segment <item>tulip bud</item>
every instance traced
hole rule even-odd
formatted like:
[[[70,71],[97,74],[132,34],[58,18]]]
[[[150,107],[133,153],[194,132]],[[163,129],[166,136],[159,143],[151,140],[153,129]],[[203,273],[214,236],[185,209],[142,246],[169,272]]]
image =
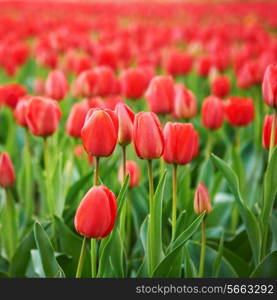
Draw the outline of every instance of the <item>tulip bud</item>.
[[[225,112],[227,119],[227,120],[231,125],[236,126],[246,126],[252,122],[254,118],[255,113],[254,110],[254,106],[253,102],[251,98],[234,97],[230,97],[226,103],[225,106]]]
[[[31,97],[30,96],[26,96],[22,98],[21,98],[17,104],[16,107],[14,111],[14,117],[19,125],[23,127],[28,127],[27,122],[26,116],[27,104]]]
[[[135,161],[127,161],[126,164],[126,175],[129,175],[130,176],[129,187],[135,187],[139,184],[140,176],[140,171],[138,165]],[[123,183],[123,167],[121,166],[118,173],[119,181],[122,185]]]
[[[151,81],[145,94],[146,99],[148,103],[150,110],[155,113],[160,114],[165,114],[170,113],[173,111],[174,107],[174,98],[175,94],[174,87],[174,82],[171,76],[155,76]]]
[[[81,137],[81,131],[83,127],[85,122],[86,116],[90,108],[87,101],[85,99],[84,101],[76,103],[72,106],[69,116],[66,123],[66,130],[67,134],[73,137],[77,138]]]
[[[159,158],[162,156],[164,149],[164,138],[162,130],[161,124],[158,118],[154,113],[148,112],[139,112],[135,117],[133,137],[134,141],[134,145],[136,153],[140,158],[149,160],[152,159]]]
[[[69,87],[68,83],[66,78],[62,72],[58,70],[49,73],[45,83],[45,92],[46,96],[55,100],[59,101],[63,100],[68,91]]]
[[[224,105],[221,99],[215,96],[208,96],[208,97],[204,99],[202,107],[202,122],[204,126],[205,127],[209,129],[214,130],[219,128],[222,126],[224,119]]]
[[[274,115],[266,115],[264,120],[263,127],[263,133],[262,140],[263,146],[265,149],[269,149],[270,147],[271,134],[273,123],[273,121]],[[275,131],[275,136],[274,145],[277,145],[277,124],[276,122]]]
[[[225,76],[217,76],[212,82],[211,86],[212,94],[220,98],[223,98],[229,94],[230,90],[230,81],[229,77]]]
[[[96,68],[95,67],[94,71],[97,77],[96,89],[96,93],[100,96],[105,96],[113,94],[115,90],[116,86],[116,79],[113,71],[110,67],[106,66],[100,66]]]
[[[179,119],[190,119],[194,117],[197,113],[197,102],[195,98],[193,93],[181,85],[179,84],[175,86],[175,90],[174,109],[174,117],[178,118]]]
[[[209,75],[210,70],[212,66],[212,58],[208,56],[204,56],[199,58],[196,64],[196,71],[199,76],[206,77]]]
[[[124,70],[121,76],[120,80],[121,84],[122,94],[126,97],[130,99],[138,99],[142,97],[146,89],[148,84],[148,80],[147,75],[143,69],[141,68],[134,68],[130,69]]]
[[[43,79],[37,78],[34,80],[33,87],[33,91],[35,95],[42,96],[45,94],[45,83]]]
[[[134,114],[130,108],[125,104],[124,103],[120,103],[116,105],[116,107],[115,111],[118,117],[119,124],[118,139],[118,143],[123,146],[125,146],[131,143],[132,142],[133,132]]]
[[[193,57],[184,52],[182,52],[175,50],[171,50],[173,51],[168,52],[164,62],[164,68],[168,74],[172,75],[173,76],[185,74],[189,73],[191,70],[193,61]]]
[[[118,118],[116,114],[112,111],[108,109],[100,109],[96,108],[94,109],[90,109],[87,114],[85,122],[83,127],[81,131],[81,136],[84,147],[87,153],[94,156],[99,157],[105,157],[110,156],[113,152],[115,148],[117,142],[118,134]]]
[[[115,195],[105,186],[101,185],[92,187],[87,193],[82,200],[76,212],[74,222],[76,231],[80,234],[88,238],[95,238],[100,239],[105,237],[110,234],[113,229],[115,223],[117,212],[117,203]]]
[[[199,215],[203,213],[204,211],[207,215],[208,214],[210,213],[212,209],[209,193],[204,183],[199,183],[199,184],[195,192],[194,201],[194,210],[195,214]]]
[[[27,93],[25,87],[19,84],[15,84],[17,83],[13,84],[8,84],[0,86],[0,102],[3,102],[4,104],[14,110],[20,98],[24,97]]]
[[[265,103],[269,106],[277,108],[277,64],[273,64],[268,66],[265,72],[263,80],[262,87],[263,96]]]
[[[0,186],[6,188],[7,188],[13,185],[15,181],[15,175],[14,168],[12,162],[8,153],[1,153],[0,156]]]
[[[61,111],[57,102],[51,99],[43,97],[31,97],[27,104],[26,111],[26,116],[27,124],[29,129],[33,135],[46,137],[51,135],[57,130],[58,124],[61,118]]]
[[[81,97],[91,97],[96,95],[97,82],[98,78],[97,74],[92,70],[88,70],[90,71],[85,71],[79,74],[73,84],[73,95],[78,98]]]
[[[172,163],[177,164],[184,165],[190,162],[194,157],[196,153],[196,149],[198,141],[195,134],[196,132],[192,124],[188,123],[185,124],[168,122],[165,126],[163,133],[164,133],[165,145],[163,156],[163,159],[168,163]]]

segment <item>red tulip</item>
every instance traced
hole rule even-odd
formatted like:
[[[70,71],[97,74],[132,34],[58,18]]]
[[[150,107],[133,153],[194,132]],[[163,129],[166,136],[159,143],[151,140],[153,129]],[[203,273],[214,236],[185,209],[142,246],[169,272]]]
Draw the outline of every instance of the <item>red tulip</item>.
[[[21,98],[17,104],[15,109],[14,112],[14,116],[18,124],[23,127],[28,127],[27,123],[26,114],[27,107],[28,101],[29,101],[31,97],[30,96],[26,96],[22,98]]]
[[[143,69],[141,68],[134,68],[130,69],[124,70],[121,76],[120,80],[121,84],[122,94],[126,97],[130,99],[138,99],[142,97],[146,89],[148,84],[148,80],[147,75]]]
[[[95,73],[97,77],[96,84],[96,94],[100,96],[105,96],[113,94],[115,90],[116,86],[116,79],[114,73],[114,72],[110,67],[106,66],[101,66],[94,69],[94,73]]]
[[[38,78],[34,80],[33,87],[33,91],[35,95],[42,96],[45,94],[45,83],[43,79]]]
[[[174,109],[174,117],[175,117],[179,119],[190,119],[194,117],[197,113],[197,102],[193,93],[182,85],[179,84],[175,86],[175,90]]]
[[[90,71],[85,71],[79,74],[73,84],[73,93],[74,97],[91,97],[96,95],[97,89],[97,83],[98,77],[96,73],[92,70],[88,70]]]
[[[34,135],[46,137],[51,135],[57,130],[58,124],[61,118],[61,112],[59,106],[57,102],[51,99],[43,97],[31,97],[27,104],[26,111],[26,116],[27,124],[29,129]]]
[[[214,130],[219,128],[222,126],[224,119],[224,105],[221,99],[215,96],[208,96],[208,97],[204,99],[202,107],[202,122],[204,126],[205,127],[209,129]]]
[[[252,122],[254,118],[255,113],[254,110],[254,105],[251,98],[234,97],[230,97],[225,106],[225,112],[228,122],[234,126],[246,126]]]
[[[212,94],[220,98],[223,98],[229,94],[230,90],[230,81],[229,77],[225,76],[222,75],[215,78],[212,82],[211,86]]]
[[[155,113],[160,114],[165,114],[170,113],[173,111],[174,107],[174,98],[175,94],[174,87],[174,82],[171,76],[155,76],[151,81],[147,90],[145,94],[146,99],[148,103],[150,110]]]
[[[266,104],[272,107],[277,107],[277,64],[273,64],[268,66],[265,72],[263,81],[262,86],[263,97]]]
[[[124,103],[120,103],[116,105],[116,109],[115,110],[118,117],[119,124],[118,139],[118,143],[123,146],[125,146],[131,143],[132,142],[133,132],[134,114],[130,108]]]
[[[165,125],[163,133],[164,133],[165,145],[163,156],[163,159],[168,163],[178,164],[183,165],[188,163],[194,158],[196,151],[196,145],[198,142],[193,125],[189,123],[184,124],[180,123],[175,123],[169,122]]]
[[[81,136],[83,143],[85,149],[88,154],[98,157],[105,157],[110,156],[113,152],[115,148],[117,142],[118,134],[118,117],[112,110],[95,108],[88,111],[85,122],[83,127],[81,131]]]
[[[87,114],[90,108],[88,103],[85,99],[85,101],[79,102],[74,104],[71,109],[66,125],[66,130],[67,134],[73,137],[77,138],[81,137],[81,130],[84,124],[86,117]]]
[[[6,188],[7,188],[13,185],[15,181],[15,175],[14,168],[12,162],[8,153],[1,153],[0,156],[0,186]]]
[[[208,56],[205,56],[198,58],[196,65],[196,71],[199,76],[206,77],[208,76],[212,66],[212,58]]]
[[[251,85],[256,84],[261,82],[262,78],[262,74],[261,67],[257,61],[246,61],[245,63],[238,72],[237,79],[237,86],[243,89],[249,88]]]
[[[193,57],[184,52],[179,51],[175,50],[171,50],[173,51],[168,52],[164,62],[164,68],[168,74],[172,75],[173,76],[190,73],[189,72],[191,71],[193,61]]]
[[[101,185],[92,187],[87,193],[82,200],[76,212],[74,222],[76,231],[82,235],[88,238],[96,238],[98,239],[103,238],[110,234],[113,229],[115,223],[117,212],[117,203],[115,195],[105,186]]]
[[[60,101],[61,100],[63,100],[67,93],[69,88],[68,82],[66,78],[62,72],[58,70],[57,70],[50,72],[46,80],[45,85],[45,93],[47,97]]]
[[[194,198],[194,208],[195,214],[199,215],[203,213],[204,212],[207,214],[211,212],[212,210],[211,202],[208,190],[204,183],[200,183],[197,187]]]
[[[0,102],[3,102],[4,104],[14,110],[20,98],[24,97],[27,93],[25,87],[19,84],[13,83],[15,84],[8,84],[0,86]]]
[[[129,186],[130,187],[135,187],[139,184],[140,176],[140,171],[138,165],[135,161],[127,161],[126,164],[126,176],[128,173],[130,177]],[[123,167],[120,167],[118,175],[120,184],[123,184]]]
[[[159,158],[162,156],[164,149],[164,138],[162,130],[161,124],[158,118],[154,113],[148,112],[140,112],[135,116],[134,129],[133,137],[135,150],[139,158],[150,160],[151,159]]]
[[[263,133],[262,140],[263,146],[265,149],[269,149],[270,148],[271,130],[272,132],[273,118],[275,116],[271,115],[266,115],[264,120],[263,127]],[[275,132],[275,136],[274,145],[277,145],[277,123],[276,121]]]

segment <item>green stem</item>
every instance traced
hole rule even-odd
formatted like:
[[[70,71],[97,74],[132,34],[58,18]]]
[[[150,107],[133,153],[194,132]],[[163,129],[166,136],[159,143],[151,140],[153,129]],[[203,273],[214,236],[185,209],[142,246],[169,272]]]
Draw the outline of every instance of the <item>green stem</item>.
[[[205,160],[209,159],[212,149],[213,143],[213,133],[210,129],[208,132],[208,139],[206,148],[205,153]]]
[[[270,160],[272,156],[273,151],[275,146],[275,137],[276,139],[275,134],[276,130],[277,114],[277,108],[274,114],[273,113],[273,118],[271,131],[270,140],[270,145],[268,159],[268,165],[270,161]]]
[[[172,184],[172,241],[174,241],[176,229],[176,222],[177,216],[176,218],[177,212],[177,167],[179,167],[175,164],[173,164]]]
[[[201,244],[201,248],[200,261],[198,277],[201,278],[203,277],[204,271],[205,262],[206,248],[206,225],[205,216],[202,222],[202,231]]]
[[[120,230],[123,241],[124,240],[125,232],[125,228],[127,209],[127,205],[126,201],[125,201],[122,208],[122,211],[120,219]],[[123,175],[123,179],[122,186],[124,182],[126,177],[126,147],[124,146],[122,146],[122,161]]]
[[[96,186],[98,185],[99,177],[99,173],[100,161],[100,157],[96,157],[95,168],[94,172],[93,185]]]
[[[149,263],[148,270],[149,276],[151,276],[154,270],[156,258],[155,247],[155,220],[154,193],[154,186],[153,177],[152,164],[152,160],[148,160],[148,167],[149,187],[149,208],[150,212],[149,227],[149,237],[148,258],[148,265]]]
[[[91,270],[92,278],[96,278],[97,276],[97,240],[95,239],[91,239]]]
[[[52,195],[51,176],[51,172],[49,162],[49,138],[47,137],[45,138],[44,139],[44,169],[45,173],[46,191],[46,195],[48,210],[48,214],[49,212],[50,216],[53,216],[55,211],[54,206]]]
[[[85,236],[83,239],[80,255],[78,264],[76,274],[76,278],[80,278],[81,276],[84,263],[86,250],[87,240],[87,239]]]

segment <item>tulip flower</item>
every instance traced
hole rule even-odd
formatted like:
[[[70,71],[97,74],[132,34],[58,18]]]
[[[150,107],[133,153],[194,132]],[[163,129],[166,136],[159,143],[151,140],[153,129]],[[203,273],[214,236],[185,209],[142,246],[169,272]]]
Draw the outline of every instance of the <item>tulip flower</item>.
[[[105,186],[101,185],[92,187],[87,193],[82,200],[76,212],[74,222],[76,231],[80,234],[84,236],[81,252],[76,275],[77,278],[81,276],[86,246],[86,242],[87,238],[94,239],[100,239],[104,238],[110,234],[113,229],[116,220],[117,212],[117,203],[115,195]],[[96,253],[95,248],[91,248],[94,253],[92,260],[92,272],[93,272],[92,276],[96,277],[97,273],[96,260]]]
[[[28,127],[27,123],[26,114],[27,106],[28,102],[31,97],[32,96],[26,96],[22,98],[21,98],[19,102],[17,104],[14,111],[14,117],[16,121],[20,126],[24,127]]]
[[[4,152],[0,154],[0,186],[6,188],[10,187],[14,184],[15,180],[15,173],[13,165],[11,160],[9,154]]]
[[[93,70],[89,70],[83,72],[79,74],[75,81],[73,83],[73,95],[78,98],[81,97],[91,97],[96,95],[97,89],[97,84],[98,76]]]
[[[130,174],[128,175],[130,176],[129,187],[135,187],[139,184],[140,178],[140,172],[138,164],[134,161],[126,161],[126,175]],[[119,181],[122,185],[124,181],[124,175],[123,166],[121,166],[118,173],[118,174]]]
[[[187,53],[175,50],[172,50],[167,53],[164,63],[164,68],[168,74],[169,74],[173,76],[185,74],[189,73],[191,70],[193,61],[193,57]]]
[[[207,189],[204,183],[200,183],[197,187],[194,198],[194,208],[195,214],[199,215],[203,213],[208,214],[211,212],[212,208],[208,190]],[[202,222],[202,231],[201,246],[201,250],[199,267],[199,271],[198,276],[199,278],[203,277],[204,271],[205,262],[206,248],[206,222],[205,217]]]
[[[199,58],[198,59],[196,63],[196,71],[199,76],[206,77],[209,75],[210,70],[212,66],[212,58],[208,56],[203,56]]]
[[[27,104],[26,111],[26,116],[27,124],[29,129],[34,135],[39,136],[46,137],[51,135],[57,130],[58,124],[61,118],[61,112],[59,106],[57,102],[48,98],[42,97],[30,97],[30,98]]]
[[[231,125],[236,126],[246,126],[252,122],[254,118],[255,113],[254,110],[254,106],[253,102],[251,98],[234,97],[230,97],[226,103],[225,106],[225,112],[227,120]]]
[[[27,93],[25,87],[19,84],[13,83],[15,84],[8,84],[0,86],[0,102],[4,103],[7,106],[12,109],[16,109],[15,108],[20,98],[24,97]]]
[[[67,93],[69,88],[68,82],[66,78],[62,72],[58,70],[54,70],[56,71],[51,71],[48,76],[45,83],[45,92],[46,96],[55,100],[59,101],[63,100]]]
[[[134,68],[130,69],[127,69],[122,72],[120,80],[122,92],[122,94],[126,97],[130,99],[138,99],[142,97],[146,89],[148,84],[148,80],[147,75],[143,69],[144,68]]]
[[[37,78],[36,78],[33,83],[33,92],[35,95],[42,96],[45,94],[45,83],[43,79]]]
[[[155,76],[151,81],[145,94],[146,99],[148,103],[149,107],[151,111],[157,114],[165,114],[173,112],[174,106],[174,98],[175,94],[174,87],[174,82],[171,76]]]
[[[81,136],[81,130],[84,124],[86,117],[87,113],[90,109],[89,105],[87,101],[83,101],[81,102],[76,103],[72,106],[66,125],[66,130],[67,134],[71,136],[76,138],[80,138]]]
[[[272,107],[277,108],[277,64],[273,64],[268,66],[265,72],[262,85],[262,89],[264,101],[267,105]]]
[[[163,155],[163,159],[168,163],[173,164],[173,168],[172,185],[173,186],[172,193],[172,240],[174,240],[176,228],[177,201],[177,165],[184,165],[190,162],[194,158],[198,151],[198,135],[194,129],[193,125],[189,123],[186,124],[167,122],[164,128],[165,147]]]
[[[273,115],[266,115],[264,121],[263,126],[263,130],[262,143],[264,148],[266,149],[270,149],[271,139],[271,132],[274,131],[273,126],[275,116]],[[273,141],[273,145],[277,145],[277,124],[275,121],[275,136]]]
[[[94,69],[94,71],[97,77],[96,90],[96,94],[100,96],[105,96],[113,94],[115,90],[116,86],[116,79],[114,73],[114,72],[110,67],[106,66],[100,66]]]
[[[204,126],[205,127],[211,130],[215,130],[221,127],[223,123],[224,119],[224,105],[221,99],[215,96],[208,96],[208,97],[204,99],[202,106],[202,122]]]
[[[107,109],[100,109],[96,108],[94,109],[90,109],[87,114],[85,122],[83,127],[81,131],[81,136],[85,150],[91,155],[98,157],[105,157],[110,156],[113,152],[115,148],[117,142],[118,134],[118,118],[116,114],[112,111]]]
[[[190,119],[194,117],[197,113],[197,102],[193,93],[182,85],[179,84],[175,86],[174,111],[173,115],[178,119]]]
[[[229,77],[225,76],[218,76],[212,80],[211,86],[212,94],[220,98],[223,98],[229,94],[230,90],[230,81]]]

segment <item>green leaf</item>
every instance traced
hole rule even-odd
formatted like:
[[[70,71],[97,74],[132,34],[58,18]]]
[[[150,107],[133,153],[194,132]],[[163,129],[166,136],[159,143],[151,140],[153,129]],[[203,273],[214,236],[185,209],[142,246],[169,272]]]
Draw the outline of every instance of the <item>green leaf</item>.
[[[190,256],[188,249],[185,247],[184,246],[183,251],[185,268],[185,278],[193,278],[197,276],[197,271],[193,262]]]
[[[215,260],[213,266],[213,277],[217,278],[219,273],[220,268],[223,254],[224,237],[224,231],[223,231],[221,236],[218,248],[218,252]]]
[[[277,217],[273,214],[272,214],[270,222],[271,229],[272,235],[272,240],[271,251],[273,251],[277,250],[277,229],[276,231],[277,225]]]
[[[262,239],[261,236],[261,231],[257,220],[253,213],[249,209],[244,202],[241,196],[238,179],[236,175],[232,169],[221,159],[214,155],[212,155],[212,159],[217,168],[222,172],[228,183],[229,187],[235,198],[238,208],[241,217],[246,227],[247,232],[255,262],[258,263],[260,258],[261,244]]]
[[[34,234],[37,247],[39,251],[40,257],[45,275],[47,277],[53,277],[51,278],[60,277],[65,277],[64,273],[62,269],[58,263],[55,256],[54,250],[50,241],[47,234],[41,225],[37,222],[36,222],[34,226]]]
[[[120,218],[121,213],[129,183],[129,175],[127,175],[117,198],[117,219],[115,225],[115,227],[112,232],[108,237],[101,241],[99,253],[99,262],[98,277],[107,277],[111,275],[111,270],[116,266],[119,268],[115,271],[120,272],[123,270],[123,264],[122,260],[123,254],[123,246],[120,250],[120,254],[119,256],[118,251],[114,251],[114,245],[118,243],[118,236],[117,229]],[[118,263],[115,260],[119,260],[120,267],[118,267]],[[112,262],[112,267],[111,265]]]
[[[262,211],[262,220],[263,224],[268,224],[269,219],[271,214],[275,199],[277,191],[276,177],[277,163],[277,147],[276,147],[272,155],[264,177],[264,199]]]
[[[276,269],[277,263],[277,251],[273,251],[275,252],[272,252],[264,258],[261,262],[256,268],[253,272],[250,277],[253,278],[276,278],[277,276],[277,267]]]
[[[168,276],[172,269],[178,258],[178,255],[182,249],[182,247],[187,240],[196,232],[202,221],[204,217],[204,213],[203,215],[198,216],[188,228],[180,235],[178,237],[173,243],[171,247],[172,247],[172,249],[169,253],[160,263],[156,268],[153,274],[153,277],[168,277]]]
[[[30,231],[23,239],[19,245],[14,255],[10,264],[9,270],[9,274],[13,277],[25,277],[27,268],[30,260],[30,256],[31,250],[35,248],[35,241],[33,231]]]
[[[82,238],[73,233],[66,225],[61,218],[55,216],[54,219],[55,232],[60,233],[57,235],[59,247],[59,252],[64,253],[70,257],[72,257],[71,263],[64,270],[67,277],[75,277],[77,267],[79,259],[81,249],[82,245]],[[86,253],[84,264],[82,272],[82,277],[90,277],[91,273],[90,272],[90,257],[88,247]]]

